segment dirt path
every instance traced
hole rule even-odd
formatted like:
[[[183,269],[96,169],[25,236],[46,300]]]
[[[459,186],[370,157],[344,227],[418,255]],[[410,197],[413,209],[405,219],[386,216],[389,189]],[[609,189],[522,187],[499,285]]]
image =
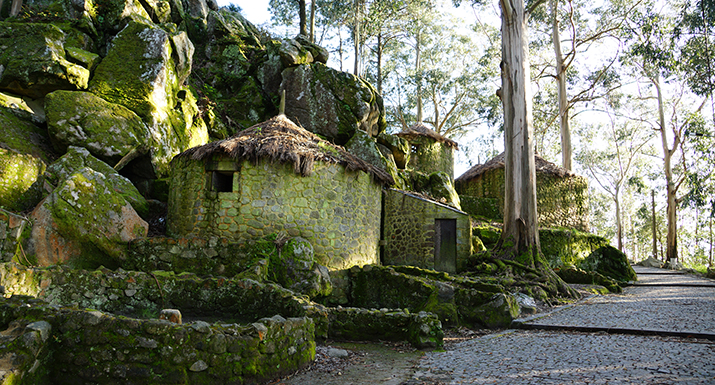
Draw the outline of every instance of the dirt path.
[[[309,384],[328,385],[370,384],[391,385],[402,384],[410,379],[415,370],[415,366],[424,353],[402,343],[367,343],[345,342],[331,342],[326,346],[318,346],[316,361],[309,367],[293,375],[267,383],[266,385],[304,385]],[[347,352],[348,357],[330,357],[332,348],[332,354]]]

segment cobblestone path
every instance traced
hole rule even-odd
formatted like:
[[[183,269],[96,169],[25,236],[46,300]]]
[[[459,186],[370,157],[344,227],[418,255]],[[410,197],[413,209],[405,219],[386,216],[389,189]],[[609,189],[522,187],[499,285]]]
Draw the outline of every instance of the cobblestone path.
[[[419,361],[413,379],[403,384],[701,384],[715,384],[715,281],[682,274],[671,274],[666,270],[636,267],[639,278],[638,285],[627,287],[621,295],[596,296],[577,304],[531,319],[521,320],[521,327],[533,330],[508,330],[502,333],[487,335],[463,342],[448,351],[428,353]]]

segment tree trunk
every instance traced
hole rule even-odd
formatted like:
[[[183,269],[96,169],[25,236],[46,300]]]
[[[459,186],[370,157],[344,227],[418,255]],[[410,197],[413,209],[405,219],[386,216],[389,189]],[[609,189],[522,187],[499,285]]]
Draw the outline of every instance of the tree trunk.
[[[421,84],[422,85],[420,69],[421,69],[421,44],[420,46],[421,36],[419,29],[416,36],[415,57],[415,70],[417,78],[417,93],[416,97],[417,109],[417,114],[416,118],[418,123],[422,123],[423,119],[422,92]]]
[[[659,120],[659,128],[664,157],[664,172],[666,179],[667,213],[667,229],[666,252],[666,262],[672,265],[678,263],[677,230],[677,189],[673,177],[673,173],[671,159],[674,151],[678,146],[679,142],[677,136],[672,150],[668,147],[666,131],[664,106],[662,92],[660,85],[660,79],[659,75],[651,80],[656,89],[657,93]]]
[[[572,170],[572,156],[571,139],[568,114],[569,106],[568,98],[566,88],[566,73],[561,46],[558,15],[558,0],[551,0],[552,15],[553,19],[552,24],[552,37],[556,62],[556,77],[558,92],[559,120],[561,137],[562,167],[568,170]]]
[[[311,43],[315,43],[315,18],[316,6],[315,1],[317,0],[311,0],[310,19],[310,26],[309,31],[310,37],[309,35],[310,41]]]
[[[622,224],[620,204],[619,190],[620,189],[616,188],[614,196],[616,216],[617,236],[617,242],[618,250],[623,251],[623,228]]]
[[[712,268],[713,266],[713,251],[712,222],[713,222],[712,213],[709,219],[709,250],[708,263],[708,267]]]
[[[298,0],[299,8],[299,34],[300,34],[306,37],[308,36],[307,27],[306,4],[306,0]]]
[[[380,31],[377,35],[377,51],[376,56],[377,84],[376,86],[378,95],[382,95],[382,73],[381,62],[383,49],[382,44],[382,34]]]
[[[536,206],[536,184],[533,135],[532,100],[530,85],[529,68],[527,22],[523,0],[501,0],[502,20],[502,61],[501,66],[502,86],[501,95],[504,113],[505,145],[505,186],[504,227],[498,247],[516,257],[528,252],[532,256],[531,261],[532,265],[540,249],[538,234],[538,222]]]
[[[354,23],[354,57],[354,75],[357,76],[359,75],[359,68],[360,46],[360,0],[355,0],[354,5],[355,9],[354,10],[355,14]]]
[[[653,258],[658,259],[657,235],[656,221],[655,202],[655,190],[652,190],[652,224],[653,248],[652,252]]]
[[[10,11],[9,16],[12,17],[17,16],[20,12],[22,8],[23,2],[23,0],[13,0],[12,2]]]

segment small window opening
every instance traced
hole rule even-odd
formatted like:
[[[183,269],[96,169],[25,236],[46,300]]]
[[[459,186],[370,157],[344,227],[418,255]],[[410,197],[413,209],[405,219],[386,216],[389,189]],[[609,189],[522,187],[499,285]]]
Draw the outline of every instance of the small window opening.
[[[218,192],[233,192],[233,172],[213,171],[212,174],[212,187],[213,191]]]
[[[411,152],[414,154],[418,153],[419,149],[419,145],[412,144],[411,147]]]

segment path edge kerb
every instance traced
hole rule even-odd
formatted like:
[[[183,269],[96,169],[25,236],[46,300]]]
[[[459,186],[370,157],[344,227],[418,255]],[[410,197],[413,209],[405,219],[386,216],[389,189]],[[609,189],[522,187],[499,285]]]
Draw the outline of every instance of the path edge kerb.
[[[627,335],[650,336],[673,337],[702,339],[715,341],[715,334],[710,333],[690,332],[684,332],[660,330],[637,329],[623,328],[590,327],[572,326],[548,325],[541,325],[529,324],[518,320],[514,320],[510,327],[515,329],[528,330],[560,331],[573,332],[582,332],[591,333],[604,332],[610,334],[622,334]]]

